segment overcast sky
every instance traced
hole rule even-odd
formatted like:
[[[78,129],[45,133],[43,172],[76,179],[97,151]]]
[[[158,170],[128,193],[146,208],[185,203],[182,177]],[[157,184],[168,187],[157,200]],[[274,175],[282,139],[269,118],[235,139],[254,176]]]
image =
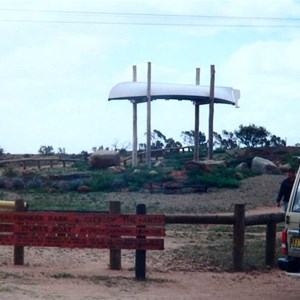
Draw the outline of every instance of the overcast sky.
[[[196,67],[201,69],[200,84],[210,85],[210,65],[215,65],[216,70],[215,81],[216,86],[228,86],[241,90],[240,109],[230,105],[216,105],[214,131],[220,133],[224,130],[233,131],[242,125],[264,126],[269,132],[286,140],[289,146],[300,142],[299,126],[300,98],[299,94],[300,72],[300,1],[290,0],[238,0],[234,1],[218,0],[203,1],[199,0],[100,0],[31,0],[0,0],[0,33],[1,39],[0,60],[0,148],[9,153],[37,153],[42,145],[51,145],[54,149],[65,148],[67,153],[79,153],[83,150],[90,152],[93,147],[109,147],[117,143],[119,147],[130,145],[132,141],[132,105],[127,101],[107,101],[111,87],[119,82],[132,80],[132,66],[136,64],[138,81],[147,81],[147,63],[152,62],[152,82],[195,84]],[[190,101],[167,101],[161,100],[152,102],[152,130],[157,129],[167,136],[182,142],[180,132],[194,129],[194,107]],[[138,109],[138,143],[146,143],[146,104],[139,104]],[[208,134],[208,106],[200,106],[200,131]]]

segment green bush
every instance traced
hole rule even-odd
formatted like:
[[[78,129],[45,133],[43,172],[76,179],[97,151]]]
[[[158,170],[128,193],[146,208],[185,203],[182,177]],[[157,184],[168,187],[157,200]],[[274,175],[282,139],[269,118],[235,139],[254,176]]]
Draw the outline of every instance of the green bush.
[[[13,189],[23,189],[25,188],[25,184],[23,179],[21,178],[17,178],[19,177],[15,178],[12,181],[11,185]]]
[[[113,186],[114,178],[114,177],[112,174],[103,172],[94,176],[88,183],[92,191],[111,191]]]
[[[0,178],[0,188],[5,188],[5,179],[1,177]]]
[[[26,187],[29,189],[38,189],[42,187],[43,185],[44,187],[44,181],[40,178],[34,178],[30,179],[30,180],[26,182]]]
[[[11,164],[10,164],[6,166],[5,167],[3,171],[3,176],[9,177],[10,178],[15,177],[19,175],[19,171]]]
[[[240,182],[237,175],[235,170],[229,168],[227,169],[215,168],[212,173],[206,173],[195,170],[192,170],[188,172],[189,182],[191,184],[204,184],[208,186],[222,188],[226,187],[229,188],[237,188],[240,186]]]

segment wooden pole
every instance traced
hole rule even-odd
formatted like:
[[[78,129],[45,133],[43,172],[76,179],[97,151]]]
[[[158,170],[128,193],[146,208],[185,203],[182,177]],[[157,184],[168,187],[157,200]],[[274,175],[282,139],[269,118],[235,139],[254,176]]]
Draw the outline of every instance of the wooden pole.
[[[245,205],[243,204],[236,204],[234,208],[234,213],[235,221],[233,227],[233,271],[239,272],[244,270],[244,264],[245,232]]]
[[[199,114],[200,102],[196,101],[194,102],[195,108],[195,119],[194,138],[194,159],[195,161],[199,161],[199,118],[200,120]],[[200,85],[200,68],[196,68],[196,85]]]
[[[24,265],[24,246],[14,246],[14,265]],[[23,199],[17,199],[15,202],[15,211],[20,212],[27,210]]]
[[[138,163],[137,152],[137,112],[137,104],[135,100],[132,100],[133,114],[133,136],[132,155],[132,167],[136,167]],[[137,80],[137,70],[136,66],[133,66],[133,82],[136,82]]]
[[[149,168],[151,167],[151,64],[152,63],[148,62],[147,81],[147,144],[146,163]]]
[[[110,269],[115,270],[120,270],[121,268],[121,250],[119,249],[110,249]],[[110,214],[120,214],[121,212],[121,205],[119,201],[111,201],[109,205],[109,208]]]
[[[136,250],[135,269],[135,276],[136,280],[145,280],[146,278],[146,250]],[[138,204],[136,208],[136,214],[146,214],[146,208],[145,204]],[[136,238],[145,238],[141,236],[140,236]]]
[[[266,265],[272,267],[275,265],[275,259],[276,239],[276,235],[277,227],[276,222],[271,222],[267,224],[266,237],[265,259]]]
[[[215,66],[213,65],[211,65],[211,73],[210,90],[210,94],[209,113],[209,137],[208,141],[209,145],[208,154],[208,159],[213,159],[213,132],[214,114],[214,95],[215,77]]]

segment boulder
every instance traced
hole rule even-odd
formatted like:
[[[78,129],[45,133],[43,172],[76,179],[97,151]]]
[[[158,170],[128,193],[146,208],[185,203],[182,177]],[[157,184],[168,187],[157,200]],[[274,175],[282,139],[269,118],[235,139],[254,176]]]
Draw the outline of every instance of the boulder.
[[[117,174],[125,172],[126,170],[124,166],[112,166],[107,169],[110,173]]]
[[[78,192],[85,193],[90,192],[90,187],[86,185],[82,185],[78,187],[77,190]]]
[[[254,157],[252,161],[251,170],[254,172],[261,174],[281,174],[281,172],[278,166],[275,165],[272,161],[259,157]]]
[[[249,170],[249,167],[247,163],[245,162],[244,162],[240,163],[240,164],[236,166],[236,170],[239,171]]]
[[[203,171],[209,173],[211,173],[214,167],[215,168],[226,168],[226,163],[223,161],[209,160],[205,160],[203,161],[189,161],[185,163],[185,166],[186,170],[196,170]]]
[[[153,170],[152,169],[149,173],[150,176],[155,176],[159,173],[157,171]]]
[[[32,177],[36,174],[32,171],[30,170],[22,170],[21,175],[22,173],[22,176],[27,178]]]
[[[120,164],[120,156],[119,152],[115,151],[110,151],[105,150],[101,151],[97,151],[90,155],[89,162],[91,166],[96,168],[99,169],[105,169],[112,166],[119,166]]]
[[[280,168],[281,172],[286,173],[291,167],[291,165],[289,164],[283,164],[285,165],[280,164],[279,166],[279,170]]]
[[[141,173],[140,169],[134,169],[133,172],[133,174],[140,174]]]

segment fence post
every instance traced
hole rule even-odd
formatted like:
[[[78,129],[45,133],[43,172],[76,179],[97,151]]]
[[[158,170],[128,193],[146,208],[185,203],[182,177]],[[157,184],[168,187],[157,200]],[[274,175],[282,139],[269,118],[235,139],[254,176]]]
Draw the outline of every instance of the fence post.
[[[135,263],[135,276],[136,280],[145,280],[146,278],[146,250],[136,250]],[[145,204],[138,204],[136,208],[136,214],[146,214],[146,208]],[[138,236],[137,238],[143,238],[142,236]]]
[[[24,265],[24,246],[14,246],[14,265]],[[15,211],[19,212],[27,210],[26,209],[25,204],[23,199],[17,199],[15,202]]]
[[[267,225],[266,235],[266,239],[265,258],[265,262],[267,266],[273,267],[275,264],[275,258],[276,240],[276,236],[277,226],[276,222],[269,222]]]
[[[121,268],[121,249],[110,249],[110,269],[115,270],[120,270]],[[109,210],[111,215],[112,214],[120,214],[121,210],[121,205],[119,201],[110,201]]]
[[[245,241],[245,205],[243,204],[236,204],[234,208],[234,219],[235,219],[233,227],[233,271],[239,272],[244,270],[244,251],[245,245],[244,247]]]

